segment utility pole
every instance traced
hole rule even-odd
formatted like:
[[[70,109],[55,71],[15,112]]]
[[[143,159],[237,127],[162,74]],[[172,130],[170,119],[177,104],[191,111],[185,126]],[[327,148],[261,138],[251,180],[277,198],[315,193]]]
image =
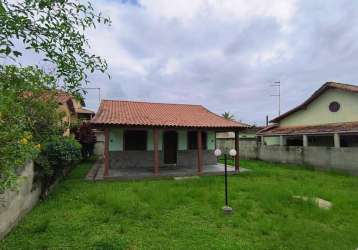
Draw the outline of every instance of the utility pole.
[[[281,113],[281,92],[280,87],[281,89],[281,82],[279,81],[274,82],[271,86],[277,88],[278,90],[278,94],[271,95],[271,96],[278,97],[278,114],[280,117]]]

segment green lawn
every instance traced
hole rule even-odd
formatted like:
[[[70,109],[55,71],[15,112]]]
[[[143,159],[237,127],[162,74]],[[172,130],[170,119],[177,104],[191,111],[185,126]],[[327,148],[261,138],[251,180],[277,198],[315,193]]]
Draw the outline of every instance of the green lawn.
[[[282,165],[253,161],[242,161],[242,165],[254,171],[236,176],[230,176],[230,204],[234,209],[233,215],[224,215],[221,210],[224,198],[222,176],[179,181],[168,180],[123,182],[88,182],[82,179],[92,164],[85,163],[78,166],[67,179],[60,183],[48,200],[39,204],[0,245],[4,249],[43,249],[61,247],[84,249],[91,247],[95,249],[344,249],[355,250],[358,246],[358,178],[331,173],[317,172],[300,168],[289,168]],[[317,208],[314,203],[295,200],[294,195],[324,198],[334,203],[333,209],[327,211]]]

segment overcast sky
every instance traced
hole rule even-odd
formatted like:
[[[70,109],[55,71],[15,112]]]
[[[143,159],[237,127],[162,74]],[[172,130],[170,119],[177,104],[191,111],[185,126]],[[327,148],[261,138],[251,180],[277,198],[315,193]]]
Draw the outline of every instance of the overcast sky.
[[[296,0],[155,0],[95,0],[94,3],[97,9],[108,15],[112,20],[112,27],[101,27],[88,34],[93,51],[108,60],[111,80],[104,75],[96,74],[91,77],[92,81],[89,87],[100,87],[102,99],[121,99],[160,102],[201,104],[219,114],[227,111],[233,113],[236,119],[249,123],[264,124],[266,114],[273,119],[277,114],[277,98],[269,96],[277,92],[270,85],[277,80],[282,82],[282,110],[287,111],[303,101],[326,81],[334,81],[358,84],[358,1],[348,0]],[[96,110],[98,106],[98,97],[96,91],[90,91],[86,100],[88,107]]]

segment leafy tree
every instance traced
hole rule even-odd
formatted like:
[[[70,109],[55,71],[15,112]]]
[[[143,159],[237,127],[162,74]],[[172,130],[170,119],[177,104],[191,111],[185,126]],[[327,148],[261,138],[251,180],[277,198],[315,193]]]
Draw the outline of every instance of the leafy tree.
[[[35,142],[40,143],[46,140],[50,137],[56,134],[59,135],[63,133],[63,128],[61,122],[62,114],[58,112],[58,104],[55,98],[56,90],[55,91],[56,82],[53,76],[48,75],[42,70],[32,66],[21,68],[12,65],[8,65],[4,67],[0,67],[0,89],[4,95],[11,96],[16,103],[22,107],[22,115],[26,118],[21,122],[32,135]]]
[[[0,66],[0,166],[0,192],[1,192],[16,185],[17,175],[17,169],[23,166],[27,160],[36,158],[41,149],[43,143],[53,136],[63,133],[60,125],[61,115],[57,112],[58,104],[52,97],[53,89],[55,85],[55,81],[53,77],[45,74],[43,71],[35,67],[19,68],[15,66]]]
[[[234,115],[232,114],[229,113],[231,112],[225,112],[221,115],[226,119],[230,120],[234,120]]]
[[[104,73],[107,69],[107,64],[105,60],[89,52],[89,43],[84,33],[89,29],[96,28],[96,24],[100,23],[110,25],[110,20],[101,14],[96,12],[90,2],[86,3],[74,0],[21,0],[13,2],[6,0],[1,0],[0,5],[0,57],[11,58],[15,61],[22,56],[23,52],[17,49],[23,45],[24,49],[32,51],[39,54],[44,60],[52,63],[55,67],[54,77],[63,81],[65,89],[73,93],[78,93],[83,82],[88,83],[88,72],[99,71]]]

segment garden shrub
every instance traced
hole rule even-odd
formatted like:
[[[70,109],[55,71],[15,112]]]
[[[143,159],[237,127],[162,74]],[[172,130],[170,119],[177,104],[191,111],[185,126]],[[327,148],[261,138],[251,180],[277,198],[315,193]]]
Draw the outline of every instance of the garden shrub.
[[[36,168],[38,177],[42,178],[42,196],[43,198],[47,196],[50,186],[54,183],[56,179],[63,175],[63,172],[66,167],[70,167],[81,160],[81,146],[74,138],[70,137],[60,137],[51,137],[49,141],[44,143],[41,152],[35,161]]]
[[[82,123],[76,132],[76,138],[80,143],[82,146],[82,157],[86,159],[92,156],[93,154],[95,144],[97,140],[94,132],[91,127],[90,123]]]
[[[81,160],[81,146],[74,138],[70,137],[51,137],[48,141],[44,143],[43,147],[39,156],[36,160],[35,163],[41,168],[43,173],[48,176],[56,176],[59,174],[61,174],[63,169],[76,163]]]
[[[35,159],[43,146],[44,142],[47,142],[52,137],[61,135],[63,130],[61,123],[61,115],[58,111],[58,103],[47,94],[54,92],[56,84],[54,78],[46,74],[41,70],[35,67],[28,67],[22,68],[12,65],[5,66],[0,66],[0,168],[0,192],[16,186],[18,171],[28,160]]]

